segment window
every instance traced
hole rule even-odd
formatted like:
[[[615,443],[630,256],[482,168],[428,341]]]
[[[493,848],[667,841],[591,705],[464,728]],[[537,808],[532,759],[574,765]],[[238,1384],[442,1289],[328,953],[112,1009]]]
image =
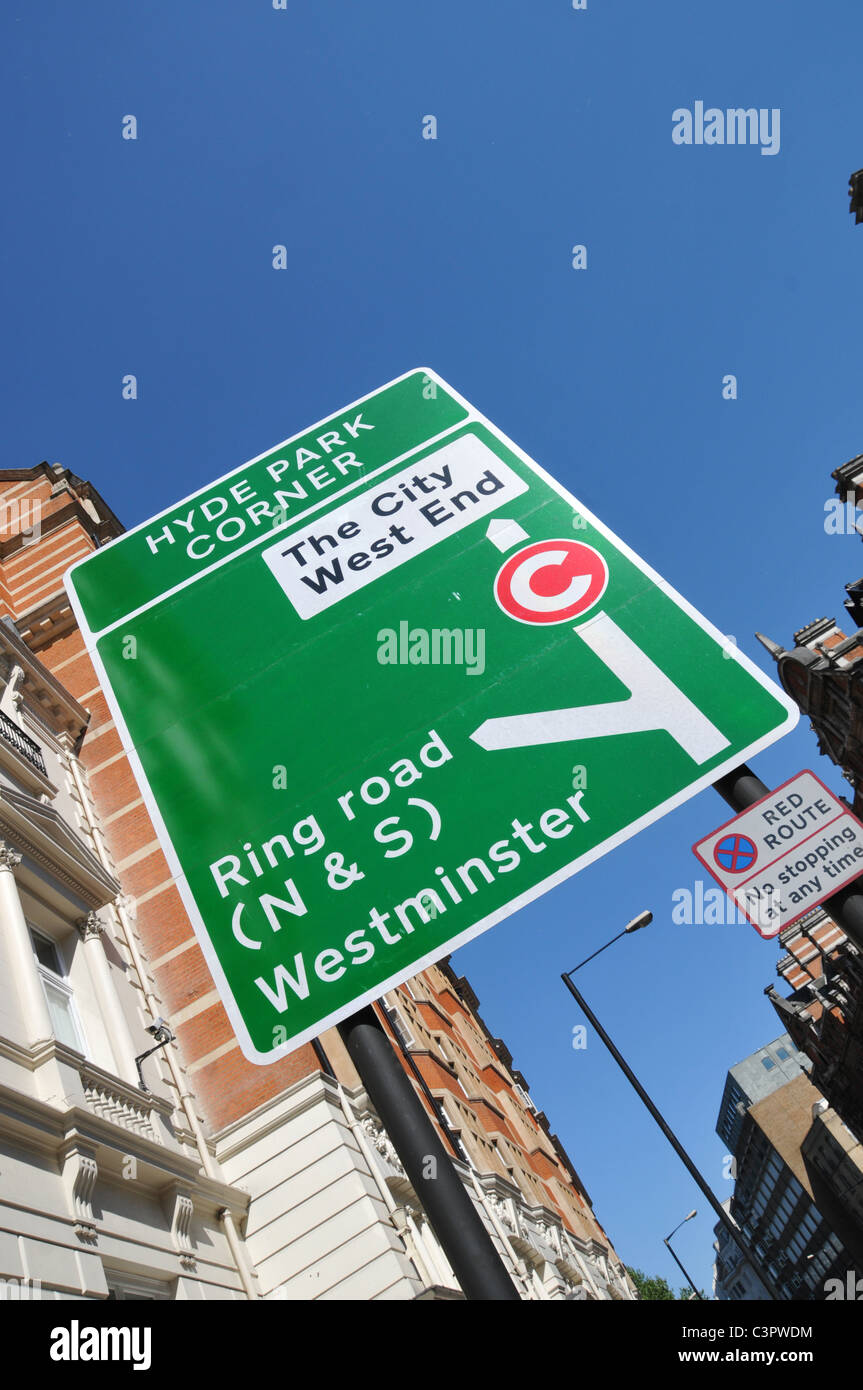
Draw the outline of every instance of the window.
[[[404,1049],[408,1050],[415,1045],[415,1040],[403,1021],[402,1017],[396,1009],[384,1003],[384,1012],[397,1038]]]
[[[515,1092],[525,1107],[531,1111],[535,1111],[536,1107],[527,1092],[518,1084],[514,1083],[513,1088]]]
[[[801,1234],[805,1235],[807,1238],[811,1238],[814,1234],[821,1220],[820,1215],[814,1207],[810,1206],[800,1223],[799,1229]]]
[[[777,1057],[781,1060],[788,1060],[790,1055],[788,1051],[783,1047],[779,1047],[776,1051]]]
[[[448,1098],[448,1103],[439,1102],[444,1119],[448,1127],[452,1130],[459,1131],[462,1126],[461,1116],[454,1101]]]
[[[762,1060],[762,1064],[766,1070],[770,1070],[775,1067],[775,1063],[772,1059],[768,1057],[764,1057]]]
[[[457,1085],[465,1097],[469,1099],[469,1093],[463,1083],[461,1077],[456,1070],[455,1078]]]
[[[795,1201],[787,1191],[778,1204],[776,1210],[776,1214],[784,1223],[788,1220],[795,1205]]]
[[[771,1219],[767,1228],[768,1232],[774,1239],[778,1239],[786,1223],[781,1214],[777,1211]]]
[[[770,1156],[765,1169],[766,1175],[775,1183],[781,1174],[783,1165],[777,1154],[774,1151]]]
[[[148,1277],[128,1274],[106,1269],[105,1274],[109,1291],[107,1298],[111,1300],[156,1301],[175,1299],[176,1295],[174,1282],[169,1282]]]
[[[85,1047],[74,1003],[73,994],[57,947],[51,939],[31,927],[30,931],[38,973],[40,977],[55,1037],[62,1043],[79,1052],[85,1052]]]

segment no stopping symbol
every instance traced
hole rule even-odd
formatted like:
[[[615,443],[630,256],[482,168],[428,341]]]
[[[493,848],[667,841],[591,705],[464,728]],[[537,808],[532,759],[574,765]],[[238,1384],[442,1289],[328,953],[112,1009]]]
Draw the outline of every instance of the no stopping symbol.
[[[757,848],[751,839],[744,835],[731,833],[725,836],[714,847],[714,860],[723,871],[733,873],[740,873],[754,866],[757,858]]]

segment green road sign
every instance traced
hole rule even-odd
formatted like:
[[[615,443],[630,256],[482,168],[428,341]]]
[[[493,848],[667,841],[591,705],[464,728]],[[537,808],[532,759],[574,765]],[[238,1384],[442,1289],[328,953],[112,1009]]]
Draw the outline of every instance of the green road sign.
[[[586,509],[432,372],[420,368],[236,470],[72,567],[66,585],[178,886],[246,1057],[269,1063],[539,896],[794,727],[798,709],[772,682]]]

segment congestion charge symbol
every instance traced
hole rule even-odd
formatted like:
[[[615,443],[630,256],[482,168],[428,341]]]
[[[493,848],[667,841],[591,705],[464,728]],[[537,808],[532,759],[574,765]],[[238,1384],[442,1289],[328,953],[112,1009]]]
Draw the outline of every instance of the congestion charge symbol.
[[[757,850],[753,841],[744,835],[738,834],[729,834],[718,842],[714,850],[714,859],[718,866],[727,872],[739,873],[753,866],[757,858]]]
[[[554,624],[571,621],[595,605],[605,592],[609,579],[608,567],[604,558],[594,547],[569,538],[538,541],[524,546],[507,559],[498,572],[494,584],[495,599],[505,613],[520,622],[535,624]]]

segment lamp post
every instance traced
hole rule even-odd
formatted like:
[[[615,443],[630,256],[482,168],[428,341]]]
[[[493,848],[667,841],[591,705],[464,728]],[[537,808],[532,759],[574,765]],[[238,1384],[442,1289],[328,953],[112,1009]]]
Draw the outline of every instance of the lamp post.
[[[602,947],[570,971],[562,973],[562,980],[595,1031],[613,1057],[717,1215],[719,1220],[749,1262],[755,1268],[771,1299],[782,1302],[782,1296],[768,1272],[747,1246],[738,1226],[724,1209],[692,1159],[657,1108],[601,1024],[569,977],[607,947]],[[606,945],[610,945],[624,935],[652,922],[652,912],[643,912]]]
[[[645,910],[632,919],[617,936],[611,939],[571,970],[568,975],[573,974],[625,935],[645,927],[653,921],[653,915],[651,911]]]
[[[697,1212],[694,1208],[672,1231],[664,1240],[663,1242],[693,1291],[694,1296],[699,1300],[703,1300],[703,1296],[694,1283],[670,1244],[672,1236],[685,1224],[696,1216]]]

